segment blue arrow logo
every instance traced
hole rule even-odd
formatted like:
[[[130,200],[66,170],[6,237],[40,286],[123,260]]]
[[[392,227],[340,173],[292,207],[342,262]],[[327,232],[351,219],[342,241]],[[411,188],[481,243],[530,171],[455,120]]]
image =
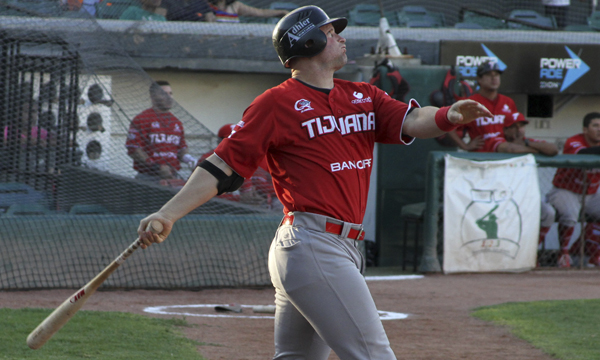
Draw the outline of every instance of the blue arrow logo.
[[[501,71],[505,71],[507,67],[507,65],[503,62],[488,48],[483,44],[481,44],[482,47],[484,51],[488,57],[492,57],[497,59],[497,61],[499,68]]]
[[[561,92],[570,86],[581,77],[590,70],[590,67],[579,58],[572,50],[565,46],[566,51],[568,52],[572,59],[577,60],[581,66],[574,68],[568,69],[565,77],[562,84],[560,91]]]

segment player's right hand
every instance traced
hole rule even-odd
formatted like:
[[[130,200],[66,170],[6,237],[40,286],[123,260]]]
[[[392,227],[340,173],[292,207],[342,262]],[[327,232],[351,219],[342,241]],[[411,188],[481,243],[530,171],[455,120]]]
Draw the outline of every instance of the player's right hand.
[[[167,238],[170,233],[174,222],[164,217],[159,213],[155,213],[141,220],[139,226],[137,230],[141,244],[141,248],[145,249],[153,243],[161,243]],[[160,222],[163,226],[162,232],[156,234],[149,230],[148,229],[148,224],[154,220]]]
[[[466,149],[464,150],[471,151],[477,150],[483,148],[485,141],[481,135],[479,135],[474,138],[470,140],[471,141],[467,144],[466,145]]]
[[[170,166],[166,164],[161,164],[159,170],[159,175],[161,179],[172,179],[173,177],[173,175],[172,170]]]
[[[484,106],[476,101],[466,99],[468,100],[460,100],[454,103],[450,108],[447,115],[449,121],[454,124],[466,124],[478,118],[483,117],[489,117],[493,118],[493,116],[489,110]]]

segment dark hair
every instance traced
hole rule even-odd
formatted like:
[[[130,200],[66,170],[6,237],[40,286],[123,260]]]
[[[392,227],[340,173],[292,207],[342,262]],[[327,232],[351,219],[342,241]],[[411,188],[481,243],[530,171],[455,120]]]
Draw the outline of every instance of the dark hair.
[[[583,127],[585,128],[589,127],[590,124],[592,120],[596,119],[600,119],[600,113],[598,112],[592,112],[585,115],[583,121]]]
[[[158,80],[154,82],[153,82],[150,87],[149,90],[151,94],[154,93],[159,90],[162,90],[161,86],[170,86],[170,83],[167,81],[162,80]]]

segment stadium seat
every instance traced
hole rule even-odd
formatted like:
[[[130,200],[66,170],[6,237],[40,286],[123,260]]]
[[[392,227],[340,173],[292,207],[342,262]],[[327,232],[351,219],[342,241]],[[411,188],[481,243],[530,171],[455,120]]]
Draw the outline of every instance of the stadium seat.
[[[50,215],[51,211],[43,205],[39,204],[13,204],[7,209],[6,213],[4,213],[3,217],[20,216],[28,216],[35,215],[33,216],[46,215]]]
[[[379,26],[379,22],[381,17],[380,9],[377,5],[365,4],[357,4],[354,8],[349,11],[348,15],[348,19],[349,25],[354,26]]]
[[[590,32],[596,31],[595,29],[590,26],[586,24],[573,24],[565,26],[564,31],[592,31]]]
[[[110,211],[101,205],[93,204],[76,204],[71,207],[69,214],[72,215],[87,215],[106,214],[110,214]]]
[[[481,15],[473,12],[466,11],[463,18],[463,22],[468,23],[473,23],[481,25],[485,29],[506,29],[507,27],[506,23],[503,19],[490,16]]]
[[[100,19],[119,19],[122,13],[129,7],[134,5],[139,7],[139,3],[134,0],[104,0],[96,4],[96,17]]]
[[[413,271],[417,271],[419,250],[422,246],[421,243],[422,229],[424,221],[424,215],[426,207],[426,202],[419,202],[421,203],[410,204],[402,206],[400,213],[400,217],[403,223],[403,238],[402,245],[403,249],[402,254],[402,270],[406,270],[406,257],[408,250],[408,230],[409,224],[415,225],[414,226],[415,235],[413,245],[413,258],[411,262],[413,266]]]
[[[483,29],[485,28],[481,25],[477,23],[463,22],[459,22],[454,25],[454,28],[459,29]]]
[[[549,17],[544,16],[532,10],[527,10],[518,9],[511,11],[508,17],[510,19],[514,19],[533,24],[543,26],[549,28],[556,29],[557,27],[555,18],[553,16]],[[526,25],[519,23],[513,22],[509,22],[508,26],[512,29],[540,29],[535,27],[530,27]]]
[[[269,9],[282,10],[286,10],[291,11],[301,6],[291,2],[274,2],[270,4]],[[264,22],[272,24],[276,24],[280,19],[279,17],[271,17],[273,18],[269,18]]]
[[[44,194],[25,184],[12,182],[10,183],[0,183],[0,213],[5,213],[12,204],[33,204],[45,201]]]
[[[592,29],[596,30],[600,30],[600,11],[596,11],[592,13],[590,17],[587,18],[588,24]]]
[[[269,9],[286,10],[287,10],[291,11],[299,7],[297,4],[289,2],[274,2],[270,4]]]
[[[406,23],[406,27],[411,28],[433,28],[438,27],[438,25],[436,21],[432,18],[425,18],[421,20],[411,20]]]
[[[421,6],[404,6],[396,15],[399,26],[414,27],[441,27],[445,26],[445,19],[443,13],[430,12],[425,8]]]

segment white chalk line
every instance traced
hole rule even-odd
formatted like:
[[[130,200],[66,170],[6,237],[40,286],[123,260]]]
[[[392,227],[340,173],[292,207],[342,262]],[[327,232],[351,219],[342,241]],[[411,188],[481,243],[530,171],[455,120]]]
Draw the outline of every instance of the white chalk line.
[[[365,280],[368,281],[383,281],[402,280],[409,280],[420,279],[424,278],[424,275],[392,275],[388,276],[365,276]]]
[[[188,305],[173,305],[149,307],[144,308],[144,312],[161,315],[181,315],[193,317],[225,318],[261,319],[274,319],[274,316],[258,316],[238,314],[207,314],[193,313],[182,311],[174,311],[171,309],[202,308],[213,308],[217,306],[223,306],[223,304],[192,304]],[[378,311],[381,320],[396,320],[408,318],[408,314],[385,311]],[[243,308],[247,308],[252,309],[255,305],[239,305]]]

